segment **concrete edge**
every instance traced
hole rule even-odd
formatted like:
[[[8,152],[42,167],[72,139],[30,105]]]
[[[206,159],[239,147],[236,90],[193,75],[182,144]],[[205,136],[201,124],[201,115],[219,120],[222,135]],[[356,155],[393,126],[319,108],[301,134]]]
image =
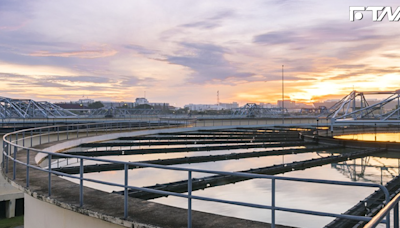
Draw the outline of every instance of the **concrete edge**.
[[[126,220],[94,211],[82,208],[66,203],[60,201],[37,193],[38,192],[31,191],[23,186],[19,185],[9,178],[7,176],[3,175],[6,181],[19,190],[35,199],[69,210],[74,212],[94,218],[98,219],[118,225],[121,225],[125,227],[134,228],[160,228],[162,227],[153,226],[148,224],[144,224]]]

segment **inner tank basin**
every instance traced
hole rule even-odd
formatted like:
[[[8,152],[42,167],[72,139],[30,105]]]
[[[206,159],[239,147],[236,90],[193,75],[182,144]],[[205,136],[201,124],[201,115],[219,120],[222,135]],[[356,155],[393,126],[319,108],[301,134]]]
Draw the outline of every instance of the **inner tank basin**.
[[[362,183],[373,183],[386,186],[393,196],[400,188],[399,176],[400,172],[400,135],[398,126],[378,127],[353,126],[349,127],[335,127],[332,133],[328,127],[309,128],[281,127],[269,127],[214,129],[210,130],[204,129],[170,133],[168,132],[128,137],[121,137],[110,140],[83,144],[63,151],[61,153],[129,162],[137,162],[174,167],[229,172],[237,172],[272,175],[283,177],[304,178]],[[277,180],[274,187],[269,179],[250,178],[208,173],[193,172],[193,190],[192,195],[253,204],[271,205],[272,202],[279,207],[340,214],[374,216],[382,207],[384,199],[379,194],[379,188],[352,186],[283,180]],[[128,179],[129,185],[186,194],[188,190],[187,182],[188,178],[187,173],[174,170],[166,170],[149,167],[128,166]],[[192,203],[193,210],[256,221],[270,223],[272,218],[270,210],[194,199]],[[290,227],[362,227],[365,223],[353,220],[303,214],[275,210],[275,223]],[[124,166],[108,162],[84,161],[84,174],[87,178],[124,184]],[[158,203],[186,209],[188,205],[187,199],[173,196],[168,196],[132,189],[128,191],[128,196]],[[53,158],[51,169],[78,176],[80,172],[79,159]],[[124,194],[124,188],[89,182],[84,182],[85,186],[114,194]],[[77,179],[62,177],[70,181],[78,183]],[[43,161],[42,167],[49,166]]]

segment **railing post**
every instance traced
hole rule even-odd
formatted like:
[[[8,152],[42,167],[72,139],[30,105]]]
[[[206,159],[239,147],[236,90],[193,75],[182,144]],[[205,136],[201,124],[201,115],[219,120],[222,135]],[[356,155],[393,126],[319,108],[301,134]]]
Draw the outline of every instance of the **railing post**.
[[[4,142],[1,144],[3,144],[2,149],[3,147],[2,154],[2,169],[6,168],[5,167],[5,158],[6,160],[5,154],[4,154],[6,150],[5,151],[6,146],[6,142],[2,141]]]
[[[60,140],[59,127],[57,127],[57,141],[59,141]]]
[[[79,125],[77,125],[77,138],[79,138]]]
[[[124,176],[124,218],[126,219],[128,216],[128,164],[124,164],[124,171],[125,169]]]
[[[52,155],[50,154],[48,154],[48,195],[50,198],[51,194],[51,165]]]
[[[394,228],[399,228],[399,204],[397,203],[394,207],[394,212],[393,210],[394,216]]]
[[[8,173],[9,156],[10,152],[9,154],[9,144],[10,143],[6,142],[6,156],[7,154],[6,159],[6,173]],[[9,142],[10,140],[10,135],[8,140]]]
[[[80,201],[80,207],[83,207],[83,175],[84,171],[83,160],[81,157],[80,162],[80,187],[79,185],[80,189],[79,191],[80,193],[80,198],[79,203]]]
[[[271,208],[272,206],[271,213],[271,228],[275,228],[275,186],[276,188],[275,184],[275,180],[276,182],[275,178],[272,178],[271,181],[271,197],[272,195],[271,202]]]
[[[388,213],[386,217],[386,228],[390,228],[390,213]],[[385,202],[388,203],[389,203],[389,201]]]
[[[192,171],[188,171],[188,197],[189,195],[188,202],[188,223],[187,227],[190,228],[192,228],[192,198],[191,200],[192,192]]]
[[[27,163],[26,168],[26,187],[29,187],[29,171],[30,157],[29,158],[30,154],[30,150],[28,148],[27,151],[27,160],[26,165]]]
[[[68,141],[69,137],[69,126],[66,126],[66,134],[67,132],[66,138]]]
[[[42,133],[42,129],[40,129],[39,132],[39,145],[41,145],[42,138],[42,134],[40,133]]]
[[[23,133],[22,139],[23,139],[22,143],[24,148],[25,146],[25,130]]]
[[[30,147],[34,146],[33,145],[33,130],[29,131],[31,132]]]
[[[13,162],[13,180],[17,179],[16,178],[16,158],[17,150],[17,146],[14,146],[14,150],[13,159],[14,157]]]

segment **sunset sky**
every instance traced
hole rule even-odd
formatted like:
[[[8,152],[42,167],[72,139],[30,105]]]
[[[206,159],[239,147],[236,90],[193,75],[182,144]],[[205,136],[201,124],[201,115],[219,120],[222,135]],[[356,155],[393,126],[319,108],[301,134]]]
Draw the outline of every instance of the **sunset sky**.
[[[398,90],[400,83],[399,63],[400,57],[400,22],[389,22],[386,17],[382,22],[373,22],[370,14],[364,13],[364,20],[349,22],[349,6],[392,6],[395,10],[399,5],[398,1],[368,1],[266,0],[262,1],[224,0],[169,0],[117,0],[84,0],[80,1],[62,0],[53,1],[43,0],[0,0],[0,96],[16,98],[31,98],[36,100],[63,101],[77,100],[84,96],[94,100],[133,101],[137,97],[144,97],[144,90],[150,102],[167,102],[180,106],[190,103],[216,103],[218,90],[221,102],[267,102],[274,103],[281,98],[281,67],[285,64],[285,98],[306,102],[323,99],[341,97],[354,89],[367,91],[374,90]]]

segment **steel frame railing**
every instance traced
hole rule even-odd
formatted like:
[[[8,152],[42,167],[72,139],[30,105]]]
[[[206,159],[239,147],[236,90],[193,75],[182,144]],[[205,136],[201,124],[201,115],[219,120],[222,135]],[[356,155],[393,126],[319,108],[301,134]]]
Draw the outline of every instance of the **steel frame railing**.
[[[386,187],[378,184],[314,179],[288,177],[268,175],[206,170],[201,169],[183,168],[143,163],[118,161],[66,154],[50,152],[33,148],[32,147],[43,143],[42,140],[43,136],[47,136],[47,143],[60,141],[60,135],[66,135],[66,139],[70,139],[69,134],[73,132],[79,139],[79,132],[84,131],[88,137],[90,131],[96,135],[111,133],[111,132],[133,130],[133,128],[126,127],[127,122],[107,122],[103,123],[98,123],[54,126],[35,128],[17,131],[4,135],[3,140],[3,156],[2,169],[8,176],[9,170],[9,162],[13,162],[13,170],[12,181],[16,179],[16,163],[26,167],[26,184],[25,188],[29,188],[29,182],[30,169],[35,169],[48,173],[48,196],[51,197],[51,182],[52,174],[79,180],[79,204],[81,208],[84,204],[83,191],[84,181],[118,187],[124,188],[124,218],[128,218],[128,190],[138,190],[153,193],[184,198],[188,199],[187,210],[188,214],[187,223],[187,227],[192,228],[192,199],[256,208],[271,210],[271,227],[275,227],[275,212],[280,211],[320,216],[348,219],[367,222],[371,220],[371,217],[347,215],[316,211],[283,207],[276,206],[276,181],[288,181],[323,184],[346,186],[371,187],[381,189],[385,195],[385,203],[389,202],[389,193]],[[192,195],[192,187],[193,173],[198,173],[215,174],[260,179],[266,179],[271,181],[271,205],[266,205],[243,202],[198,196]],[[165,170],[172,170],[187,173],[188,193],[184,194],[128,185],[128,172],[129,166],[135,166],[155,168]],[[124,165],[124,184],[91,179],[84,176],[84,161],[89,161],[104,162]],[[52,158],[53,154],[63,158],[73,158],[79,160],[80,173],[79,176],[70,175],[59,171],[52,170]],[[39,153],[47,154],[48,166],[43,168],[29,163],[29,156],[32,151]],[[26,162],[17,159],[17,153],[21,153],[26,151]],[[381,223],[386,223],[386,227],[390,227],[390,217],[388,214],[385,220],[380,220]],[[183,123],[178,121],[174,124],[179,124],[184,127],[189,126],[187,122]],[[38,143],[34,144],[32,138],[40,138]],[[26,139],[30,140],[30,147],[25,145]],[[67,131],[60,131],[60,128],[67,128]],[[50,137],[50,135],[56,136],[58,137]],[[22,138],[18,137],[22,134]]]
[[[389,215],[392,210],[393,210],[393,214],[394,218],[393,227],[398,228],[399,226],[399,209],[400,193],[393,197],[393,198],[384,208],[380,210],[378,214],[373,217],[374,218],[363,227],[366,228],[375,228],[383,219]]]

